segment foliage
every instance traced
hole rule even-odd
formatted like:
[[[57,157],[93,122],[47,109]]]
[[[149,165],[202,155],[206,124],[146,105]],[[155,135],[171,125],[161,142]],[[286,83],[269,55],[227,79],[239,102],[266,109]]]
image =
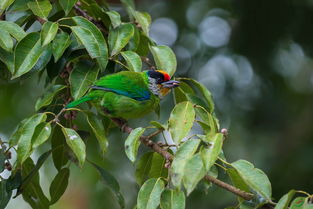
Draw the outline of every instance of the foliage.
[[[42,79],[46,79],[46,91],[37,101],[35,107],[37,113],[21,122],[9,140],[9,148],[5,142],[1,142],[0,159],[0,173],[5,169],[11,171],[8,179],[2,179],[0,183],[0,208],[4,208],[15,192],[15,196],[21,195],[34,208],[47,208],[58,201],[66,190],[70,174],[69,165],[71,161],[83,169],[84,164],[89,163],[98,171],[104,184],[113,192],[121,208],[125,208],[125,202],[116,179],[102,167],[88,160],[85,137],[72,125],[78,113],[84,115],[100,147],[99,156],[109,148],[108,135],[115,127],[106,116],[94,112],[92,108],[78,109],[63,109],[67,103],[84,95],[95,80],[103,75],[116,72],[122,69],[139,72],[150,67],[167,71],[172,76],[175,72],[177,64],[175,53],[167,46],[158,46],[149,36],[150,15],[144,12],[137,11],[131,1],[122,1],[129,18],[123,17],[115,11],[109,9],[106,3],[89,0],[78,2],[74,0],[64,1],[29,1],[26,5],[17,0],[7,0],[0,4],[1,19],[0,24],[2,32],[0,39],[0,59],[4,78],[18,82],[22,81],[25,77],[39,74]],[[224,156],[222,146],[226,137],[219,129],[219,124],[214,112],[214,105],[211,94],[201,83],[189,78],[180,78],[181,84],[174,92],[175,104],[166,125],[153,120],[150,126],[137,128],[131,131],[125,142],[125,153],[136,166],[136,180],[141,187],[138,193],[137,208],[153,209],[159,206],[163,209],[172,208],[185,208],[185,198],[199,185],[208,183],[201,179],[206,179],[238,195],[238,207],[243,208],[257,208],[266,204],[274,205],[271,194],[271,184],[266,174],[248,161],[240,160],[229,164]],[[51,154],[57,173],[50,186],[50,198],[46,197],[41,187],[39,170]],[[287,208],[291,202],[291,208],[312,208],[312,197],[299,197],[292,199],[297,191],[292,190],[281,198],[275,208]],[[167,130],[172,138],[172,144],[167,141],[156,144],[143,134],[153,128],[157,134]],[[235,188],[225,183],[221,184],[215,179],[218,171],[214,165],[218,166],[228,174]],[[51,145],[51,150],[44,152],[35,164],[30,155],[44,144]],[[137,155],[140,145],[151,146],[154,152],[148,152],[138,159]],[[42,26],[37,32],[27,32],[36,21]],[[7,16],[19,14],[20,18],[12,22],[6,20]],[[12,161],[10,155],[12,149],[16,149],[17,161]],[[198,125],[203,129],[198,133],[194,133],[193,127]],[[60,129],[63,134],[62,139],[56,134]],[[155,65],[147,57],[153,57]],[[54,104],[61,104],[57,109]]]

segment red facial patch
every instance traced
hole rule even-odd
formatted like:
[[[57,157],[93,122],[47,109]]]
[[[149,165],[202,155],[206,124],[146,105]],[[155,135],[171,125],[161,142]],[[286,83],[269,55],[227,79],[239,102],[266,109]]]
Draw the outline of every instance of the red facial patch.
[[[172,78],[168,75],[170,74],[164,73],[163,72],[164,77],[164,81],[168,81]]]

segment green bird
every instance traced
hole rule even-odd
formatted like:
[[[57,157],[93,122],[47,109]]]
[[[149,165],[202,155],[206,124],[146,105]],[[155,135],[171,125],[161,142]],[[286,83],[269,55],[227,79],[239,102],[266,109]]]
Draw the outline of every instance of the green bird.
[[[165,95],[169,93],[172,88],[179,86],[179,82],[171,79],[171,77],[165,72],[161,70],[148,70],[150,71],[138,72],[134,72],[124,71],[102,77],[94,83],[94,85],[90,87],[90,91],[83,97],[68,104],[65,108],[72,108],[84,102],[90,101],[95,106],[104,110],[105,113],[110,117],[120,118],[124,119],[139,118],[156,109],[160,101]]]

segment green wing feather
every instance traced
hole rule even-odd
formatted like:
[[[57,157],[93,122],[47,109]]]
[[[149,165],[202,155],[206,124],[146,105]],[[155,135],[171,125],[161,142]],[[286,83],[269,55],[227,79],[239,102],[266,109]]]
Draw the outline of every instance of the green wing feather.
[[[150,99],[150,92],[148,86],[148,78],[145,72],[140,73],[136,72],[123,71],[118,73],[110,75],[105,76],[101,78],[95,82],[94,86],[103,88],[103,91],[95,90],[92,91],[85,96],[68,104],[65,108],[71,108],[76,106],[84,102],[93,100],[101,98],[106,92],[110,91],[139,101],[148,100]]]

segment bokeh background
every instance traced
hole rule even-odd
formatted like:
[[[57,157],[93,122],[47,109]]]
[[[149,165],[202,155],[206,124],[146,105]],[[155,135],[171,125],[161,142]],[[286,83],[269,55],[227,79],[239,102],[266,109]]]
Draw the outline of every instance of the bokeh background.
[[[136,2],[137,9],[148,12],[152,17],[151,36],[157,43],[170,46],[176,54],[178,63],[176,77],[191,77],[200,81],[212,92],[216,106],[216,112],[222,127],[229,129],[229,137],[225,142],[224,149],[229,162],[239,159],[246,159],[265,172],[272,183],[273,197],[277,200],[291,189],[304,190],[313,194],[313,72],[312,68],[313,38],[313,0],[232,0],[142,0]],[[0,80],[0,138],[7,141],[18,122],[34,113],[34,105],[38,97],[44,93],[44,82],[36,77],[27,78],[20,82]],[[60,209],[114,209],[118,207],[112,193],[100,183],[98,173],[87,164],[82,171],[74,165],[71,168],[70,185],[64,197],[51,208]],[[117,131],[110,135],[110,147],[103,159],[96,154],[97,146],[96,142],[92,137],[88,138],[88,155],[116,176],[121,186],[121,190],[126,200],[127,208],[131,208],[135,205],[138,188],[134,178],[134,167],[124,154],[123,141],[126,136]],[[187,199],[187,208],[222,208],[236,204],[236,196],[214,186],[209,189],[208,194],[201,186]],[[48,192],[49,184],[56,173],[50,158],[48,165],[41,169],[41,184]],[[167,97],[162,104],[161,122],[166,120],[173,105],[172,97]],[[10,202],[8,209],[29,209],[28,205],[19,198]],[[133,126],[145,125],[156,116],[150,115],[145,119],[130,121]],[[79,116],[76,123],[80,129],[88,129],[83,117]],[[109,1],[114,9],[126,15],[117,1]],[[227,180],[225,175],[220,170],[220,178]],[[38,158],[39,151],[33,157]],[[43,151],[50,147],[42,147]]]

